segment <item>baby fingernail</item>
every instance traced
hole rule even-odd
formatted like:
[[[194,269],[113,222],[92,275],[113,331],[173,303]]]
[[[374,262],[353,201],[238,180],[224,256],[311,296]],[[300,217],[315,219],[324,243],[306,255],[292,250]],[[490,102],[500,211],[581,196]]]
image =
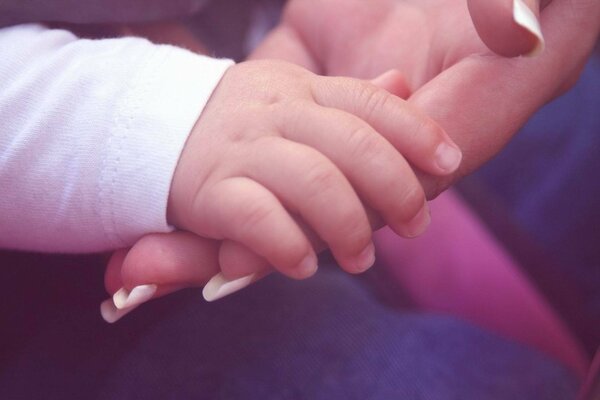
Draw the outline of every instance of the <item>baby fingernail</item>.
[[[133,306],[128,308],[122,309],[117,308],[113,302],[113,300],[109,298],[101,303],[100,308],[100,312],[103,319],[108,323],[113,323],[117,321],[130,312],[134,310],[138,306]]]
[[[356,259],[356,268],[357,272],[363,272],[367,270],[374,265],[375,261],[375,249],[373,243],[371,243],[363,249]]]
[[[139,305],[144,303],[148,301],[153,297],[157,290],[157,286],[153,284],[147,284],[134,287],[130,292],[126,288],[122,288],[116,292],[113,296],[113,301],[115,306],[119,309],[123,309]]]
[[[312,276],[317,271],[318,265],[317,259],[315,255],[309,254],[304,258],[302,262],[299,263],[296,269],[298,274],[300,278],[306,278]]]
[[[460,150],[456,147],[443,142],[437,147],[435,155],[436,162],[439,168],[446,172],[451,172],[457,169],[462,159],[462,154]]]
[[[267,275],[270,271],[265,271],[252,274],[233,280],[229,280],[224,277],[222,273],[218,273],[209,280],[203,289],[202,295],[206,301],[211,302],[220,299],[236,292],[246,287]]]
[[[526,55],[529,56],[534,56],[542,52],[545,46],[545,42],[539,21],[534,12],[527,6],[523,0],[513,0],[513,19],[517,24],[531,33],[536,39],[536,44],[532,50]]]
[[[406,233],[407,237],[416,237],[422,234],[427,228],[431,222],[431,218],[428,206],[426,202],[425,204],[418,213],[410,220],[406,226]]]

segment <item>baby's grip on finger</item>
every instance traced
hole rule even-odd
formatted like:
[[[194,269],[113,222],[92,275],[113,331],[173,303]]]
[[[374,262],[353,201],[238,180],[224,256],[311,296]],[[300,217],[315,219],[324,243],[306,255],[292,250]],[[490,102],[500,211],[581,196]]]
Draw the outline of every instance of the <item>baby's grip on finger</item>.
[[[411,104],[368,82],[349,78],[334,78],[320,77],[318,81],[322,83],[313,85],[313,96],[320,105],[327,107],[337,108],[355,115],[365,121],[388,140],[406,159],[425,172],[436,175],[448,175],[457,170],[462,159],[462,154],[459,148],[439,125]]]
[[[263,157],[247,157],[246,172],[251,178],[268,188],[281,200],[285,207],[298,215],[329,247],[341,267],[349,273],[361,273],[374,264],[374,248],[372,242],[372,232],[363,203],[348,180],[332,160],[316,149],[309,146],[278,137],[265,139],[255,142],[256,148],[261,150]],[[248,151],[256,153],[257,149]]]
[[[224,277],[229,280],[239,279],[252,274],[259,273],[272,269],[267,261],[253,252],[245,246],[231,240],[223,240],[219,249],[219,265]]]
[[[139,239],[129,251],[122,263],[120,272],[124,288],[130,289],[143,284],[157,284],[159,288],[178,286],[182,287],[191,286],[199,286],[203,284],[219,270],[218,257],[218,242],[197,236],[191,233],[182,231],[176,231],[165,233],[151,233]]]
[[[281,118],[278,129],[286,139],[312,147],[331,160],[349,181],[363,203],[379,213],[387,224],[396,232],[405,237],[416,237],[424,231],[429,223],[425,200],[425,194],[413,170],[404,158],[385,138],[380,135],[366,122],[354,115],[339,109],[324,107],[308,102],[297,102],[287,106],[287,113]],[[331,219],[331,213],[326,216]]]
[[[281,272],[290,277],[300,279],[310,276],[316,272],[317,260],[308,240],[300,228],[275,196],[263,186],[249,178],[235,177],[216,182],[202,197],[203,199],[196,208],[196,214],[204,226],[208,226],[208,232],[200,228],[196,233],[200,235],[207,234],[212,237],[229,239],[241,243],[266,260]]]

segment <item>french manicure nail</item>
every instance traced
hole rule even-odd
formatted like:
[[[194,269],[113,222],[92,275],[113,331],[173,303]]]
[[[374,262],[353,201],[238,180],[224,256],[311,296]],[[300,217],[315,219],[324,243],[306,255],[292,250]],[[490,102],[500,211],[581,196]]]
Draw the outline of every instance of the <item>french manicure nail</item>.
[[[427,228],[431,222],[431,218],[429,208],[426,202],[421,209],[408,223],[406,227],[406,233],[408,237],[416,237],[422,234]]]
[[[138,306],[133,306],[128,308],[122,309],[117,308],[113,302],[114,301],[110,298],[101,303],[100,308],[100,312],[103,319],[108,323],[113,323],[117,321],[130,312],[134,310]]]
[[[545,42],[539,21],[533,11],[525,4],[523,0],[513,0],[513,18],[515,22],[535,36],[537,40],[536,46],[526,55],[532,57],[542,52],[545,46]]]
[[[142,304],[150,300],[155,294],[157,289],[157,285],[151,284],[135,286],[130,292],[125,288],[119,289],[113,296],[113,301],[115,306],[119,309],[123,309]]]
[[[435,158],[439,168],[446,172],[451,172],[457,169],[462,159],[462,152],[456,147],[443,142],[436,148]]]
[[[268,271],[254,273],[234,280],[229,280],[224,277],[222,273],[218,273],[210,279],[204,287],[202,293],[205,300],[211,302],[222,298],[241,290],[265,276],[270,272]]]

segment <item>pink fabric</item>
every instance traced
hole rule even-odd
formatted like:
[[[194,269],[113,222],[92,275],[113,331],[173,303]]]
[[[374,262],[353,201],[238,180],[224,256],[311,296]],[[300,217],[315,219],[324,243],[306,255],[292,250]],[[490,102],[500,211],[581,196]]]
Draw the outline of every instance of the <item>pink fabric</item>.
[[[388,268],[417,306],[427,311],[450,314],[463,318],[497,333],[534,347],[560,360],[582,377],[585,373],[588,363],[582,348],[562,321],[536,289],[523,274],[516,263],[490,234],[479,220],[454,193],[449,190],[431,203],[432,223],[427,233],[416,239],[408,240],[400,238],[387,228],[376,233],[376,241],[378,258],[383,267]]]

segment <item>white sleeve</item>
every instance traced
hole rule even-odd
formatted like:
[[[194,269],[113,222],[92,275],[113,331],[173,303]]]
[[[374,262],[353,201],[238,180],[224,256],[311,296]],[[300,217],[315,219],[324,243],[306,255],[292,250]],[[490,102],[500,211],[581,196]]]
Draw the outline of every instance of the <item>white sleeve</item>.
[[[167,199],[174,171],[187,137],[211,94],[232,61],[207,58],[175,47],[154,45],[145,40],[132,38],[93,40],[78,39],[68,31],[47,29],[40,25],[31,24],[0,29],[0,248],[61,252],[95,252],[127,246],[146,233],[170,231],[166,218]]]

